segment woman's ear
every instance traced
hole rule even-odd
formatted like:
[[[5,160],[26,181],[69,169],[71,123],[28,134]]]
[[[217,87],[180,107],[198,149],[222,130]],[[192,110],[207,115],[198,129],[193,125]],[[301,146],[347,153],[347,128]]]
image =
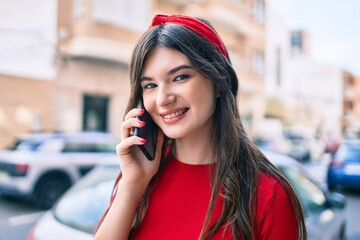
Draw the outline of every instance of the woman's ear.
[[[215,93],[216,98],[220,97],[220,91],[221,90],[217,89],[216,88]]]

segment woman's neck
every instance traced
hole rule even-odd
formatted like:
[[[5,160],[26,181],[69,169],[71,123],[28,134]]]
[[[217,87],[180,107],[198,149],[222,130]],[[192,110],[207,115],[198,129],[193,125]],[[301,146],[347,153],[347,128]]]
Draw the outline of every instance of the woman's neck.
[[[212,163],[212,147],[210,141],[210,133],[209,133],[204,136],[204,134],[190,136],[183,138],[175,140],[174,149],[173,155],[180,161],[189,164],[207,164]]]

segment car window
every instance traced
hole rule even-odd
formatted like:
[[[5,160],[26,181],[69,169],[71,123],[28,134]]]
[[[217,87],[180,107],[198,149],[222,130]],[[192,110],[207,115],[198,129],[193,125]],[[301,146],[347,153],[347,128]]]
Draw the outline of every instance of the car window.
[[[49,139],[45,141],[38,147],[38,151],[47,152],[60,152],[64,145],[64,139],[60,138],[52,138],[54,139]]]
[[[37,140],[21,139],[16,139],[15,143],[10,147],[8,148],[9,150],[26,151],[33,151],[37,149],[37,148],[42,142],[41,140]]]
[[[109,204],[111,195],[115,180],[119,172],[120,167],[112,166],[105,166],[101,167],[97,167],[76,184],[71,190],[64,195],[54,208],[54,214],[56,219],[64,224],[76,229],[93,234],[99,221]]]
[[[103,143],[83,142],[67,142],[64,147],[63,152],[115,152],[115,144],[113,143]]]
[[[342,145],[338,150],[336,153],[336,157],[341,158],[352,158],[357,159],[355,158],[360,158],[360,146],[356,145],[352,145],[350,144],[348,145]]]
[[[99,152],[116,152],[116,144],[118,143],[114,142],[108,142],[104,143],[97,143],[95,147],[96,147],[96,151]]]
[[[67,142],[64,147],[63,152],[96,152],[96,148],[94,143],[90,143],[74,142]]]
[[[293,187],[298,196],[304,210],[305,215],[310,215],[316,212],[323,210],[326,206],[326,198],[322,190],[311,180],[308,177],[304,172],[299,169],[294,168],[290,167],[278,167],[281,171],[289,181]]]
[[[116,143],[108,142],[99,143],[93,142],[67,142],[64,147],[63,152],[115,152],[115,149]]]

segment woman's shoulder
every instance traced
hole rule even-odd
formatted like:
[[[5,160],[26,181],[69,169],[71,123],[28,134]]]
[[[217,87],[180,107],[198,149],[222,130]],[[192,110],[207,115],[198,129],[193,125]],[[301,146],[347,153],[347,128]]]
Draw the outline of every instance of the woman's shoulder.
[[[259,177],[257,190],[256,203],[256,220],[255,224],[259,240],[260,239],[297,239],[297,228],[296,219],[290,195],[293,191],[286,191],[289,186],[287,182],[280,182],[282,178],[278,178],[268,173],[262,173]]]
[[[280,182],[282,178],[278,178],[268,173],[262,172],[259,176],[257,188],[257,206],[258,210],[265,210],[271,207],[280,206],[283,204],[288,205],[290,204],[290,200],[287,192],[285,188],[289,187],[287,182]]]
[[[258,190],[262,191],[263,190],[269,190],[269,188],[273,188],[274,187],[278,184],[280,184],[276,176],[269,174],[271,173],[264,172],[260,172],[258,179]]]

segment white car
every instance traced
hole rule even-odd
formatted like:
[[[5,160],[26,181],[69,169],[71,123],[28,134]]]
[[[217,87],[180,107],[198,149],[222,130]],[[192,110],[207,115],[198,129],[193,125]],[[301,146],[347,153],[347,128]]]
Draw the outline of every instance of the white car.
[[[92,132],[80,132],[78,133],[32,134],[20,137],[15,146],[9,150],[4,150],[0,152],[0,194],[7,196],[25,197],[32,200],[36,206],[45,209],[50,208],[59,197],[72,185],[88,172],[97,163],[106,156],[115,156],[115,147],[118,141],[115,137],[108,133]]]
[[[108,206],[115,181],[120,169],[118,165],[118,161],[114,159],[112,164],[100,165],[93,170],[79,182],[59,200],[52,210],[45,213],[36,224],[29,235],[28,240],[61,240],[66,239],[89,240],[93,239],[93,234],[102,215]],[[301,165],[293,159],[286,156],[268,152],[270,153],[264,153],[284,174],[289,181],[293,186],[299,197],[304,209],[309,240],[326,240],[345,239],[345,227],[346,223],[345,212],[345,198],[342,194],[325,192],[309,177]]]

